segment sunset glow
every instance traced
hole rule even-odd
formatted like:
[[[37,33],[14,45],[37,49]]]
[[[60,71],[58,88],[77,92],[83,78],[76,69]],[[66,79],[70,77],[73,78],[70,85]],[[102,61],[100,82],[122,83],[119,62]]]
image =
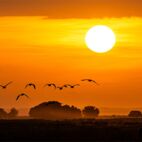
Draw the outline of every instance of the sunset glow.
[[[95,3],[92,1],[81,3],[74,1],[66,2],[62,0],[60,5],[58,4],[54,6],[52,1],[39,4],[37,0],[30,3],[34,3],[32,12],[29,7],[28,1],[22,3],[15,1],[18,8],[15,8],[14,5],[9,4],[4,8],[0,7],[0,59],[0,67],[1,71],[0,76],[1,80],[0,81],[1,84],[9,81],[13,81],[8,90],[1,90],[0,103],[2,107],[9,108],[13,106],[20,108],[28,108],[46,100],[57,100],[64,103],[76,105],[81,108],[86,105],[92,105],[94,104],[99,107],[118,108],[118,107],[129,108],[142,107],[142,93],[141,89],[142,79],[142,42],[141,37],[142,31],[141,2],[137,4],[137,11],[132,10],[135,6],[133,2],[121,4],[123,0],[117,1],[117,6],[113,0],[109,0],[110,5],[99,1]],[[85,40],[86,35],[91,28],[97,25],[104,25],[112,30],[112,36],[105,32],[104,38],[99,39],[103,43],[101,50],[96,47],[95,43],[91,42],[91,47],[93,44],[93,49],[89,50]],[[49,82],[54,82],[60,85],[71,82],[72,83],[78,83],[82,85],[82,87],[75,88],[74,90],[57,91],[50,89],[43,89],[43,85]],[[79,81],[84,78],[91,78],[97,80],[101,85],[98,87],[86,84]],[[35,97],[31,99],[22,98],[19,102],[15,102],[15,98],[21,91],[28,93]],[[23,87],[27,82],[35,82],[38,86],[37,92],[30,89],[25,90]],[[110,39],[108,47],[104,41],[105,37],[110,37]],[[99,52],[103,52],[103,54],[96,54]],[[26,6],[28,11],[24,11]],[[54,11],[58,8],[58,12]],[[129,16],[130,13],[133,16]],[[86,12],[87,9],[89,13]],[[95,54],[92,50],[96,52]]]

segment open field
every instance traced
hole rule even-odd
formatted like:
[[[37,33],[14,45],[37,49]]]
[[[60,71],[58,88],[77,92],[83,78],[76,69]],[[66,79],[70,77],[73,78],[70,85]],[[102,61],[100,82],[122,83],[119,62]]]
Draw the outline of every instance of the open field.
[[[23,119],[4,120],[0,120],[0,139],[3,140],[37,140],[64,141],[112,141],[116,140],[123,141],[138,141],[142,140],[142,118],[114,118],[110,119],[90,119],[70,120],[56,121],[29,119]]]

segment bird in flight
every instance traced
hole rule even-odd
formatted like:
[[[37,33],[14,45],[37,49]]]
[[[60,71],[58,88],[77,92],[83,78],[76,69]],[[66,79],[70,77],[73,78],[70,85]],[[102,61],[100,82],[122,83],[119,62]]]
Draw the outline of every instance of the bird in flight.
[[[55,87],[58,88],[56,89],[63,90],[64,86],[59,86],[61,87]]]
[[[8,85],[9,85],[13,82],[11,81],[9,82],[8,83],[4,85],[0,85],[1,88],[2,86],[2,89],[6,89]]]
[[[76,86],[80,86],[80,84],[70,85],[71,84],[67,84],[63,86],[66,87],[75,88]]]
[[[66,88],[70,87],[70,84],[69,84],[62,85]]]
[[[27,88],[29,86],[34,88],[35,89],[36,89],[36,85],[34,83],[30,83],[26,85],[25,88]]]
[[[26,96],[25,97],[29,98],[29,96],[27,94],[23,93],[19,94],[16,98],[16,101],[18,101],[20,97]]]
[[[44,87],[48,86],[51,87],[53,86],[56,90],[56,85],[53,83],[48,83],[50,84],[45,84]]]
[[[98,85],[99,85],[95,80],[89,79],[83,79],[80,81],[85,81],[92,82]]]

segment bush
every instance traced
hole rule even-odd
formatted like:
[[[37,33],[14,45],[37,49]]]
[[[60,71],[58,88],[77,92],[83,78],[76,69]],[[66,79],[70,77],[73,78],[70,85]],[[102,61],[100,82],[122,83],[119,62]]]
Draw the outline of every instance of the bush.
[[[130,117],[142,117],[142,113],[140,111],[132,110],[134,111],[130,111],[128,115]]]
[[[30,109],[29,113],[30,117],[39,118],[52,119],[56,120],[61,119],[72,119],[81,118],[81,113],[80,109],[76,108],[77,107],[67,105],[63,105],[59,102],[55,101],[48,101],[50,102],[45,102],[38,105]]]
[[[12,108],[8,114],[8,117],[17,117],[18,113],[18,111],[14,108]]]
[[[98,116],[100,112],[99,109],[93,106],[86,106],[83,110],[82,112],[84,117],[87,118],[94,118]]]
[[[7,112],[2,108],[0,108],[0,118],[2,118],[2,119],[7,117]]]

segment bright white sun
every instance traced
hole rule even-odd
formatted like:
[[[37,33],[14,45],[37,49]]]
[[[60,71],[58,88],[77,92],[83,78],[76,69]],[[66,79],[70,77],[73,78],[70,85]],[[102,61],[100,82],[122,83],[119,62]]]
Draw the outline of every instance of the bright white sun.
[[[99,26],[95,26],[90,29],[87,33],[85,39],[87,45],[89,49],[90,49],[95,52],[99,53],[103,53],[108,51],[112,49],[114,46],[116,42],[116,38],[114,33],[109,27],[101,25],[97,25]]]

